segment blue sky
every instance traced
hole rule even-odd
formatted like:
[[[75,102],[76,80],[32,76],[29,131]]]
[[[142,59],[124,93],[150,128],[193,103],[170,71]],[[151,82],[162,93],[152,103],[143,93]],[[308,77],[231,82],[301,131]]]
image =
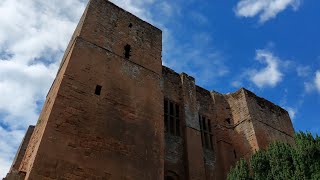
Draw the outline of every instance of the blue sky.
[[[195,77],[197,84],[209,90],[213,90],[223,93],[233,92],[244,87],[269,100],[287,109],[291,116],[296,131],[301,130],[320,134],[320,70],[320,8],[320,0],[232,0],[228,1],[214,0],[160,0],[113,0],[114,3],[129,11],[163,30],[163,64],[179,72],[185,72]],[[63,53],[88,0],[53,0],[49,1],[35,0],[0,0],[0,9],[0,67],[0,147],[0,177],[4,176],[10,166],[16,150],[23,136],[28,125],[36,122],[46,94],[55,76]]]

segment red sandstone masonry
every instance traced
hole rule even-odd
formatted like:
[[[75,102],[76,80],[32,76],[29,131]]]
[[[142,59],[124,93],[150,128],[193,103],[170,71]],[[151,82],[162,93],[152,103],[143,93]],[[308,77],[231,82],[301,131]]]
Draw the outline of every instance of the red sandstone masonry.
[[[51,179],[88,179],[159,180],[169,176],[176,180],[180,179],[197,180],[225,179],[230,168],[238,160],[243,157],[247,158],[257,150],[266,148],[271,141],[281,141],[293,144],[294,130],[287,111],[245,89],[225,95],[196,86],[195,78],[183,73],[179,74],[168,68],[161,65],[162,35],[160,30],[105,0],[90,0],[88,5],[73,35],[62,60],[58,74],[48,94],[37,124],[28,143],[24,142],[11,171],[7,176],[7,180],[22,179],[28,180]],[[181,136],[175,136],[164,132],[164,123],[163,103],[165,97],[179,106]],[[210,120],[213,136],[213,151],[202,147],[201,134],[198,116],[203,115]],[[125,57],[124,48],[128,43],[131,47],[130,58]],[[102,86],[100,95],[95,94],[96,85]],[[28,145],[24,154],[26,143]]]

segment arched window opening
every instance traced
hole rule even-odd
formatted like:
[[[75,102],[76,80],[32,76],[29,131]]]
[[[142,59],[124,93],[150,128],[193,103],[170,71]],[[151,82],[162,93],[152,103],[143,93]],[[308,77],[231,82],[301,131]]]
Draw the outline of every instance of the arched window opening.
[[[131,55],[130,52],[131,54],[131,47],[128,43],[124,48],[124,55],[126,59],[129,59]]]

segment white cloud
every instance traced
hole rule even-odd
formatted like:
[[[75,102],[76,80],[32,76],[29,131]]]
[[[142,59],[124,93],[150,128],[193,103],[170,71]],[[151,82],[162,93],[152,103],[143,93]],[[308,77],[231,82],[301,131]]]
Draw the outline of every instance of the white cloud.
[[[277,57],[275,56],[270,52],[266,50],[257,50],[256,55],[256,59],[262,63],[266,63],[266,67],[262,69],[258,70],[253,70],[250,74],[252,75],[251,76],[250,80],[256,85],[261,88],[264,87],[273,87],[277,85],[278,83],[282,81],[283,75],[280,71],[279,68],[279,63],[282,61]]]
[[[34,123],[37,119],[38,114],[37,109],[37,102],[43,100],[48,90],[55,75],[57,69],[57,65],[55,64],[46,65],[42,63],[38,63],[31,65],[16,62],[12,60],[13,61],[0,61],[0,94],[2,94],[0,104],[0,111],[6,114],[1,121],[12,129],[25,128],[29,124]]]
[[[297,75],[300,77],[306,77],[310,75],[311,73],[311,67],[309,66],[297,66],[296,72],[297,70]]]
[[[267,21],[272,18],[276,18],[277,14],[283,11],[289,7],[291,7],[295,10],[297,10],[301,4],[301,0],[240,0],[237,4],[235,11],[236,15],[242,17],[250,17],[259,16],[259,21],[262,23]]]
[[[295,119],[297,112],[298,111],[294,108],[288,107],[284,108],[287,110],[292,121]]]
[[[192,11],[190,14],[191,16],[197,24],[204,25],[208,23],[209,22],[208,18],[201,13],[202,12]]]
[[[155,23],[154,22],[152,19],[152,13],[148,10],[148,6],[153,4],[156,3],[156,0],[109,0],[118,6],[126,10],[144,20],[146,20],[151,23]],[[168,6],[167,8],[169,8]]]
[[[304,88],[307,93],[308,93],[312,92],[315,88],[314,84],[309,82],[305,82],[304,84]]]
[[[231,81],[231,85],[236,88],[241,88],[239,87],[243,86],[243,84],[240,80],[236,80],[232,82]]]
[[[317,71],[316,74],[314,82],[315,82],[315,86],[320,93],[320,71]]]
[[[320,94],[320,70],[316,71],[316,72],[312,80],[313,81],[308,81],[304,83],[304,87],[306,92],[309,93],[314,91],[318,91]]]
[[[162,2],[158,4],[159,8],[163,13],[164,15],[168,16],[172,16],[172,15],[175,11],[170,3],[165,1],[162,1]]]
[[[62,54],[82,12],[85,6],[84,2],[77,0],[69,0],[65,1],[55,0],[50,1],[32,0],[27,1],[17,0],[2,0],[0,4],[0,11],[6,16],[0,16],[0,110],[0,146],[2,147],[0,151],[0,177],[3,177],[8,171],[18,146],[20,143],[25,131],[29,124],[34,124],[37,120],[40,108],[39,105],[43,102],[56,73]]]
[[[180,48],[176,48],[179,46],[174,44],[177,42],[173,42],[170,47],[175,48],[176,51],[170,51],[169,55],[165,56],[164,62],[166,66],[168,66],[178,72],[184,72],[194,77],[197,84],[203,86],[208,85],[212,85],[218,82],[215,80],[219,77],[225,76],[229,73],[229,69],[225,64],[225,58],[222,52],[214,48],[210,34],[204,32],[193,35],[190,42],[191,43],[180,45]]]
[[[12,152],[14,152],[16,151],[16,147],[19,146],[20,142],[23,137],[25,132],[22,130],[17,130],[9,131],[9,132],[0,126],[0,151],[0,177],[4,177],[7,174],[12,162]]]

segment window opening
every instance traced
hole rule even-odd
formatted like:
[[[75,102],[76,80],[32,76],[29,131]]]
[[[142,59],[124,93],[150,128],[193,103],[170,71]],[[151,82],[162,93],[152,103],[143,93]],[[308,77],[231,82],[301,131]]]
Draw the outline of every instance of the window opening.
[[[231,124],[231,122],[230,118],[227,118],[226,121],[228,124]]]
[[[173,102],[166,99],[164,99],[164,116],[165,132],[167,132],[169,134],[177,136],[180,136],[180,127],[179,110],[179,105]]]
[[[166,180],[176,180],[174,178],[170,176],[166,176],[165,179]]]
[[[131,28],[133,27],[133,24],[131,22],[128,27]]]
[[[237,156],[237,155],[235,150],[235,148],[233,152],[234,153],[234,157],[236,160]]]
[[[200,115],[199,116],[199,121],[201,134],[202,146],[207,149],[212,150],[213,150],[213,133],[212,133],[210,120],[204,116]]]
[[[167,171],[169,172],[165,173],[164,180],[179,180],[180,179],[178,175],[172,171]]]
[[[95,93],[96,95],[100,95],[101,93],[102,86],[98,85],[96,85]]]
[[[124,55],[126,59],[129,59],[131,55],[130,52],[131,54],[131,47],[128,43],[124,48]]]

